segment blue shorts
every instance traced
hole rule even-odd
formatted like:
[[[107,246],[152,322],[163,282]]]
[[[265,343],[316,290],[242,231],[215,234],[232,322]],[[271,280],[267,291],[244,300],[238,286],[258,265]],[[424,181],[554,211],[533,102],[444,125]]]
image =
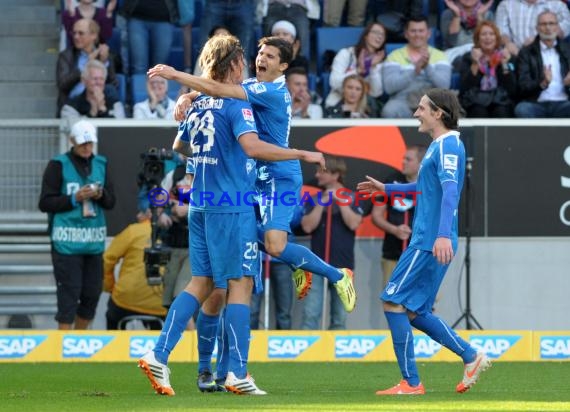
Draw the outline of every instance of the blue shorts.
[[[256,187],[259,197],[259,209],[261,221],[261,228],[263,232],[270,230],[277,230],[291,232],[290,223],[294,215],[296,207],[300,201],[300,192],[302,185],[302,175],[294,175],[276,178],[269,177],[265,180],[256,179]]]
[[[442,265],[438,263],[431,251],[426,251],[408,247],[402,254],[395,268],[389,281],[380,297],[384,301],[404,306],[407,310],[420,314],[424,314],[431,313],[436,296],[442,281],[449,265]]]
[[[212,277],[216,288],[227,288],[227,280],[232,279],[237,279],[248,276],[260,279],[260,259],[257,242],[257,226],[253,207],[251,212],[233,213],[210,213],[191,210],[189,216],[190,250],[192,276],[199,276]]]

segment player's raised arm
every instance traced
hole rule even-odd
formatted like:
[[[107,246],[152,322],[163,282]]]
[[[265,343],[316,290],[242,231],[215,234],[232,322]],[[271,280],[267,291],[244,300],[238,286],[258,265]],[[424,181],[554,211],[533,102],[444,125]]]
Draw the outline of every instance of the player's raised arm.
[[[201,77],[179,71],[170,66],[159,64],[148,70],[147,75],[151,78],[157,76],[162,77],[168,80],[173,80],[192,89],[214,97],[226,97],[246,100],[246,95],[241,85],[218,82],[209,78]]]
[[[357,185],[357,190],[359,191],[363,191],[372,193],[380,191],[383,192],[385,191],[385,187],[384,183],[381,182],[367,175],[368,176],[365,176],[367,180],[359,183]]]
[[[295,149],[285,148],[272,144],[260,140],[256,133],[247,133],[239,137],[239,141],[245,153],[250,157],[262,160],[269,161],[294,160],[302,160],[309,163],[319,164],[323,168],[325,168],[325,160],[323,154],[319,152],[308,151]]]

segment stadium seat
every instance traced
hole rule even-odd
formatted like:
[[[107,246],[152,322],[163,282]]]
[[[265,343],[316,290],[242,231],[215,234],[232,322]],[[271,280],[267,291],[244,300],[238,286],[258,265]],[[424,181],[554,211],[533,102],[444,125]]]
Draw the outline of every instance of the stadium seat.
[[[200,35],[201,35],[199,27],[193,27],[192,30],[192,60],[193,68],[195,67],[197,60],[201,50]]]
[[[121,29],[114,27],[112,31],[112,35],[111,37],[107,42],[110,51],[116,56],[121,56]]]
[[[126,83],[126,77],[125,75],[121,73],[117,73],[116,76],[117,79],[119,84],[118,85],[117,90],[118,88],[119,97],[122,103],[125,104],[126,102],[126,88],[127,90]]]
[[[312,73],[308,73],[307,75],[308,79],[308,87],[310,91],[316,92],[317,80],[317,79],[316,75]]]
[[[192,27],[194,28],[200,26],[200,23],[202,18],[203,0],[194,0],[194,11],[195,15]]]
[[[322,75],[323,71],[323,56],[326,50],[331,50],[336,52],[342,48],[356,45],[363,30],[363,27],[321,27],[316,29],[316,59],[317,75]]]
[[[147,315],[130,315],[120,319],[117,326],[119,330],[125,329],[128,330],[148,329],[147,325],[149,322],[158,324],[163,327],[164,323],[163,319],[157,316]]]
[[[326,99],[327,96],[330,90],[330,86],[329,82],[330,74],[329,72],[324,72],[320,77],[321,88],[321,92],[323,100]]]
[[[461,77],[459,72],[457,72],[453,71],[451,77],[451,82],[450,89],[455,90],[459,90],[460,88],[460,83]]]

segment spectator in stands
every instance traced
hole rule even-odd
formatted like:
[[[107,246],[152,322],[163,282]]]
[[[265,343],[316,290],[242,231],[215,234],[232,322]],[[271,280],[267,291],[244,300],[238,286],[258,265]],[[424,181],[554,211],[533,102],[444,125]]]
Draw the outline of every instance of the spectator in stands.
[[[451,66],[443,52],[428,45],[428,40],[431,33],[426,17],[412,17],[406,24],[405,34],[407,41],[407,45],[390,53],[383,65],[383,84],[384,90],[390,96],[382,111],[382,117],[389,118],[410,118],[417,105],[417,103],[429,88],[440,88],[449,89],[451,78]]]
[[[334,59],[332,64],[329,82],[331,89],[328,96],[326,97],[325,106],[334,106],[339,102],[341,98],[343,82],[346,77],[353,74],[357,74],[363,77],[367,83],[368,95],[374,98],[378,98],[383,94],[382,77],[382,65],[386,57],[385,47],[386,39],[386,32],[384,28],[381,24],[372,22],[366,26],[361,35],[357,44],[353,46],[339,50]]]
[[[293,56],[287,70],[289,70],[295,67],[302,67],[307,73],[309,70],[309,63],[306,57],[299,54],[301,47],[300,41],[297,37],[295,26],[290,22],[286,20],[281,20],[274,23],[271,31],[271,35],[281,38],[292,44]]]
[[[384,3],[381,7],[381,12],[376,17],[376,21],[380,22],[386,30],[388,42],[393,42],[400,43],[406,41],[405,32],[406,21],[410,18],[418,17],[423,15],[423,0],[369,0],[369,8],[375,8],[375,3]]]
[[[382,253],[381,264],[383,276],[383,288],[387,284],[395,267],[398,260],[405,249],[411,236],[411,228],[415,209],[414,199],[407,197],[401,201],[397,200],[393,202],[386,198],[384,204],[378,203],[373,206],[371,214],[373,224],[385,232],[382,248]],[[402,166],[402,172],[398,172],[386,179],[386,182],[393,183],[412,183],[417,180],[420,164],[426,152],[426,146],[420,145],[413,145],[408,147],[405,153]]]
[[[471,51],[463,55],[459,67],[461,77],[459,98],[462,106],[466,111],[467,117],[482,118],[500,118],[513,117],[514,103],[517,97],[517,86],[514,60],[507,49],[501,49],[500,45],[501,41],[500,33],[496,25],[490,21],[482,21],[477,26],[473,35],[474,46]]]
[[[292,118],[319,119],[323,118],[323,112],[322,107],[318,104],[313,103],[313,98],[308,87],[308,76],[304,69],[300,67],[296,67],[286,71],[286,81],[287,87],[291,95],[292,103]]]
[[[85,86],[85,90],[77,96],[68,100],[61,110],[61,117],[68,119],[76,118],[82,116],[93,118],[125,118],[125,112],[123,104],[119,99],[118,93],[114,87],[105,84],[107,76],[107,69],[104,64],[97,60],[91,60],[86,65],[81,74],[81,79]]]
[[[100,28],[98,43],[106,43],[112,37],[113,23],[113,12],[116,8],[117,0],[110,0],[106,8],[97,7],[93,0],[79,0],[77,6],[70,0],[66,0],[65,5],[65,9],[62,13],[62,22],[67,35],[67,46],[73,44],[73,32],[75,22],[83,18],[93,20],[97,22]]]
[[[167,62],[173,41],[174,27],[179,18],[177,5],[175,0],[157,0],[153,1],[143,0],[124,0],[121,11],[127,20],[129,59],[130,74],[146,74],[147,70],[157,64]]]
[[[347,190],[342,192],[345,187],[343,182],[347,168],[343,159],[329,156],[325,156],[327,170],[318,168],[315,175],[319,186],[324,190],[313,201],[305,203],[305,214],[301,221],[302,229],[307,233],[311,234],[311,250],[318,256],[332,265],[354,269],[355,265],[354,250],[356,230],[362,221],[363,210],[359,206],[354,204],[354,198],[353,193]],[[304,302],[302,329],[319,329],[323,308],[324,278],[320,276],[313,276],[312,287]],[[329,329],[334,330],[346,329],[346,313],[340,300],[334,291],[333,285],[327,282],[330,293],[330,320]]]
[[[312,0],[268,0],[268,7],[267,14],[264,20],[264,33],[269,34],[275,22],[282,20],[286,20],[290,22],[295,26],[297,33],[297,37],[301,43],[301,55],[306,56],[310,56],[311,45],[310,36],[309,8],[315,5],[319,7],[319,3]],[[319,18],[318,12],[316,18]]]
[[[330,27],[338,27],[341,23],[344,9],[347,8],[347,15],[346,22],[348,26],[359,27],[364,25],[366,11],[368,0],[323,0],[323,7],[322,16],[324,25]]]
[[[490,9],[495,0],[488,0],[484,2],[481,0],[444,0],[447,7],[441,14],[440,25],[440,29],[442,37],[442,45],[444,50],[472,43],[474,31],[478,23],[484,20],[493,20],[493,14]]]
[[[58,109],[58,116],[62,107],[68,99],[78,96],[85,90],[85,86],[81,79],[81,74],[88,62],[96,60],[104,64],[106,68],[107,74],[106,79],[108,83],[116,87],[118,84],[115,74],[115,70],[109,50],[108,46],[104,44],[98,44],[99,30],[99,26],[95,21],[87,19],[81,19],[76,21],[73,27],[73,46],[59,53],[57,65]]]
[[[519,54],[517,64],[519,95],[522,100],[515,108],[515,115],[520,118],[565,118],[570,117],[570,45],[558,39],[557,36],[560,30],[556,14],[548,10],[542,12],[538,15],[536,27],[538,34],[533,42],[527,46],[522,47]]]
[[[154,78],[147,78],[146,84],[147,88],[148,98],[141,102],[136,103],[133,109],[133,118],[138,119],[161,119],[174,120],[174,114],[175,102],[168,97],[168,82],[166,79],[159,77]]]
[[[249,71],[249,63],[251,59],[255,54],[257,50],[252,50],[254,33],[254,24],[256,5],[256,0],[243,0],[239,1],[221,0],[204,0],[200,25],[200,45],[204,45],[208,39],[212,36],[212,30],[216,27],[225,27],[230,33],[238,38],[244,50],[244,55],[247,62],[246,67]],[[246,73],[245,78],[249,77]]]
[[[103,283],[103,252],[105,247],[106,223],[103,209],[111,210],[116,202],[112,183],[109,177],[106,158],[100,155],[93,155],[93,145],[98,141],[95,127],[87,121],[81,120],[72,126],[70,134],[71,150],[52,159],[47,165],[43,175],[39,205],[40,210],[48,214],[49,234],[51,241],[53,266],[57,289],[57,302],[58,310],[55,317],[59,329],[86,329],[94,317]]]
[[[103,291],[110,293],[111,295],[108,301],[106,316],[108,330],[114,330],[119,329],[119,322],[127,316],[142,315],[158,316],[164,320],[167,311],[162,305],[162,298],[163,290],[162,285],[150,286],[147,282],[146,271],[144,259],[144,249],[150,246],[151,238],[150,209],[137,214],[137,223],[131,224],[115,236],[103,255],[104,265]],[[153,330],[160,330],[162,326],[161,322],[148,321],[148,327]],[[115,270],[120,262],[120,268],[117,279],[115,277]]]
[[[567,5],[565,1],[555,0],[502,0],[498,5],[495,15],[495,21],[502,35],[503,45],[508,48],[512,55],[517,56],[520,48],[533,42],[537,34],[536,23],[538,15],[547,9],[556,15],[559,24],[557,35],[561,40],[570,34],[570,13]]]
[[[355,73],[344,78],[342,90],[341,100],[333,106],[325,106],[325,118],[359,118],[378,117],[378,111],[375,100],[369,97],[367,93],[368,86],[363,77]]]

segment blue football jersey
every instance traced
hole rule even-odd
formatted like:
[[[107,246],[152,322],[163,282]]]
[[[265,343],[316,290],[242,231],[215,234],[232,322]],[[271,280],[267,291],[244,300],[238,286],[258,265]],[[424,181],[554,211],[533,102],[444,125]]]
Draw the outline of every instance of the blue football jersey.
[[[181,140],[190,143],[192,150],[192,160],[194,168],[194,179],[190,195],[190,208],[202,211],[226,213],[251,211],[252,207],[251,202],[244,202],[249,198],[253,199],[254,185],[256,174],[254,160],[248,158],[239,143],[239,137],[248,132],[258,133],[251,106],[248,102],[236,99],[217,98],[201,95],[194,102],[186,120],[179,128],[178,135]],[[247,196],[248,191],[253,194]]]
[[[285,80],[285,76],[281,76],[273,82],[259,82],[254,78],[246,80],[242,85],[247,97],[253,108],[260,139],[266,142],[280,146],[280,147],[289,148],[289,138],[291,122],[291,97],[286,86]],[[289,161],[270,162],[258,161],[258,168],[267,167],[264,171],[267,171],[271,177],[279,177],[288,176],[301,173],[300,164],[298,160],[287,160]]]
[[[420,166],[416,189],[418,193],[416,209],[413,224],[410,246],[422,250],[431,251],[437,237],[439,227],[442,198],[442,184],[447,181],[457,182],[457,190],[460,195],[463,186],[465,170],[465,148],[459,137],[459,132],[451,131],[432,142],[428,148]],[[457,207],[453,213],[453,220],[451,238],[454,251],[457,247],[458,229],[458,212]]]

